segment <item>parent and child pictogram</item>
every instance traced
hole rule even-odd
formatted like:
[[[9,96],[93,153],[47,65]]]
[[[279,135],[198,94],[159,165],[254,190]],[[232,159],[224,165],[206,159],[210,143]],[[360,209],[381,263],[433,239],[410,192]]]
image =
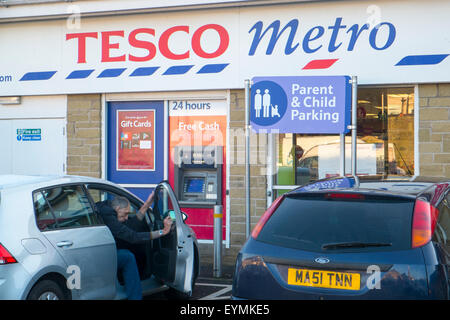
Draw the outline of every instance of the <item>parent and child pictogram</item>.
[[[263,114],[262,116],[265,118],[272,117],[281,117],[278,111],[278,105],[273,106],[271,103],[271,96],[268,89],[265,89],[263,95],[261,95],[261,90],[257,88],[254,98],[254,106],[256,113],[256,118],[260,118],[261,117],[261,109],[263,109]]]

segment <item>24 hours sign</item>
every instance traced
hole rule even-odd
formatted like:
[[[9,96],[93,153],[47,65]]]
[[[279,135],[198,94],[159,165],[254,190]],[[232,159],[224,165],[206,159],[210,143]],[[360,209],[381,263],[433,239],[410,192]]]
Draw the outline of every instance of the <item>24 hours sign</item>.
[[[117,110],[117,162],[117,171],[125,171],[129,170],[136,171],[155,171],[155,110]]]

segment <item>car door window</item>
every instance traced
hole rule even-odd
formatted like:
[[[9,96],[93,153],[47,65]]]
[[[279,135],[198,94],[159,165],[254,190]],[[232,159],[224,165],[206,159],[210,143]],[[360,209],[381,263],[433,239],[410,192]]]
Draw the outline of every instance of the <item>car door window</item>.
[[[45,198],[42,192],[35,192],[33,195],[34,206],[37,224],[40,231],[47,231],[56,229],[57,226],[56,219],[50,208],[48,203]]]
[[[36,220],[40,230],[52,230],[56,229],[80,227],[99,225],[100,222],[91,205],[82,187],[78,185],[71,185],[67,186],[61,186],[44,189],[34,193]]]
[[[111,190],[105,189],[98,186],[88,185],[87,188],[93,200],[96,205],[102,202],[107,200],[112,201],[115,197],[119,196],[123,197],[124,195],[118,193]],[[140,208],[137,204],[132,201],[127,197],[130,203],[130,205],[129,218],[133,218],[136,214]]]
[[[154,210],[153,210],[158,220],[163,220],[168,216],[175,220],[174,206],[173,205],[172,200],[167,190],[162,186],[160,186],[156,189],[155,194],[155,200]]]

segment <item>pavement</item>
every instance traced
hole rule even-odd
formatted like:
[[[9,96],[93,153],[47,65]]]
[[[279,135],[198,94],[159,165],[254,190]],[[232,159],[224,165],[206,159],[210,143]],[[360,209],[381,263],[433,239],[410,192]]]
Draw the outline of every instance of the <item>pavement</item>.
[[[213,264],[208,263],[204,263],[200,265],[200,273],[197,279],[196,284],[193,291],[193,294],[190,300],[229,300],[231,296],[232,284],[233,277],[234,271],[234,266],[227,264],[222,265],[221,273],[220,277],[214,276]]]
[[[220,277],[214,277],[213,267],[214,259],[214,249],[212,244],[205,244],[199,243],[200,265],[200,270],[199,279],[210,279],[228,281],[232,281],[234,273],[237,254],[238,254],[239,250],[235,248],[233,249],[228,249],[224,246],[222,250],[222,265],[221,269],[222,273]]]
[[[235,268],[233,259],[224,259],[222,266],[220,277],[214,276],[213,262],[212,264],[210,255],[207,254],[200,258],[200,272],[193,290],[192,296],[188,300],[229,300],[231,296],[232,284],[234,272],[234,268]],[[144,297],[145,300],[167,300],[167,296],[163,292]]]
[[[213,264],[211,264],[207,262],[204,263],[201,263],[200,267],[200,271],[197,282],[198,281],[199,283],[202,279],[203,280],[218,282],[224,282],[232,284],[231,283],[233,278],[234,272],[234,265],[227,264],[223,264],[220,277],[215,277],[214,275]]]

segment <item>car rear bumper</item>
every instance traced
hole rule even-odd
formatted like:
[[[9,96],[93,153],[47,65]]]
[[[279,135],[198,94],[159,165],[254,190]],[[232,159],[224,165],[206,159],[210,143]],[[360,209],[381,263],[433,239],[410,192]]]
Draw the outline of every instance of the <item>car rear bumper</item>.
[[[27,298],[23,295],[27,294],[24,291],[31,279],[31,276],[26,271],[21,264],[17,263],[6,265],[0,266],[0,300],[19,300]]]
[[[402,299],[429,299],[425,266],[420,248],[414,250],[372,253],[346,254],[328,254],[327,256],[331,261],[328,266],[313,265],[317,255],[310,252],[304,252],[253,242],[238,255],[237,264],[233,284],[233,297],[262,300],[317,299],[356,299],[371,300]],[[304,275],[319,271],[330,273],[360,274],[357,288],[313,286],[315,279],[310,277],[309,285],[298,285],[288,278],[291,270]],[[371,270],[374,266],[378,267],[377,271]],[[305,261],[310,261],[310,265],[305,264]]]

